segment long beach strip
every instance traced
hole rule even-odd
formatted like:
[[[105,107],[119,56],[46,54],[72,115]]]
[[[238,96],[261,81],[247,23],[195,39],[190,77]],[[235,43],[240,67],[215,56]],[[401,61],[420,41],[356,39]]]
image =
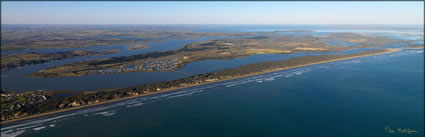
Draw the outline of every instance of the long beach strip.
[[[175,88],[170,88],[155,92],[146,93],[138,95],[116,99],[104,101],[92,104],[84,105],[68,108],[63,109],[44,113],[36,114],[19,118],[3,121],[2,120],[0,124],[5,124],[13,122],[21,121],[44,116],[51,115],[56,113],[63,112],[91,107],[115,102],[120,101],[142,97],[167,92],[183,89],[198,86],[200,86],[217,82],[227,81],[241,78],[253,76],[272,72],[285,70],[290,69],[307,66],[318,64],[326,63],[344,60],[363,57],[377,55],[385,54],[394,52],[402,50],[399,48],[388,48],[384,51],[377,53],[373,53],[361,55],[340,58],[327,60],[325,61],[321,61],[313,63],[298,65],[282,68],[273,69],[255,73],[251,73],[246,75],[228,78],[209,82],[205,82],[198,84],[188,84],[184,86]]]

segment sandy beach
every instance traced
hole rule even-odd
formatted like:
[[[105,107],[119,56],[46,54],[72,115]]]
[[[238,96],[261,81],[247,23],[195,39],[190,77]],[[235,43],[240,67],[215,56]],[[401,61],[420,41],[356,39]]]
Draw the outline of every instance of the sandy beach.
[[[79,106],[55,111],[38,114],[36,114],[24,117],[10,120],[3,121],[2,120],[0,124],[5,124],[19,121],[31,119],[54,114],[56,113],[69,111],[73,110],[84,109],[82,108],[92,107],[104,104],[112,103],[115,102],[120,101],[142,97],[167,92],[174,91],[187,88],[209,84],[217,82],[227,81],[242,78],[258,75],[272,72],[279,71],[296,68],[301,67],[318,64],[326,63],[344,60],[363,57],[368,56],[378,55],[390,53],[398,51],[402,50],[401,49],[389,48],[387,51],[376,53],[364,55],[355,56],[343,58],[329,60],[306,64],[289,67],[263,71],[264,72],[253,73],[241,76],[218,80],[209,82],[205,82],[200,84],[189,84],[183,87],[164,89],[160,91],[147,93],[145,94],[138,95],[111,100],[96,103],[92,104]]]

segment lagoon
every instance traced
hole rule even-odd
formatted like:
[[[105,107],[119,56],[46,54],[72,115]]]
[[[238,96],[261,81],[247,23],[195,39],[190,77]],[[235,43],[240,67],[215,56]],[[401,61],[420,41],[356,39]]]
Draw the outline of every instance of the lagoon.
[[[262,75],[215,83],[146,97],[138,98],[81,110],[50,116],[50,120],[45,117],[2,126],[2,133],[20,133],[20,136],[126,136],[164,136],[209,135],[216,136],[220,135],[249,136],[312,136],[320,134],[326,136],[359,136],[363,135],[378,136],[408,136],[408,133],[387,133],[383,128],[389,126],[393,128],[407,128],[419,131],[415,136],[423,136],[424,131],[423,116],[424,98],[424,49],[404,50],[393,53],[334,62],[269,73]]]

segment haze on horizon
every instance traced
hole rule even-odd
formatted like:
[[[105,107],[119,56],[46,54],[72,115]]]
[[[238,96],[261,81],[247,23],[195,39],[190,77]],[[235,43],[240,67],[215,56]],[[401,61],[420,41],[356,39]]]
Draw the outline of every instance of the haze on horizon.
[[[1,2],[1,23],[4,24],[424,24],[424,1],[421,2]]]

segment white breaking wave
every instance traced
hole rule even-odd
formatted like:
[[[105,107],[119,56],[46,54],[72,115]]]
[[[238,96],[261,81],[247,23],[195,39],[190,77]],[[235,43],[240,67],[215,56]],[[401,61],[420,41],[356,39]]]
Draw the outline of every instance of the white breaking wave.
[[[224,86],[228,87],[232,87],[238,85],[244,84],[250,82],[248,81],[241,81],[243,82],[238,81],[237,82],[233,82],[227,85]]]
[[[104,107],[106,106],[100,106],[102,107],[98,107],[87,109],[86,109],[72,113],[58,116],[49,118],[31,121],[24,123],[10,126],[6,127],[0,129],[3,132],[2,133],[1,136],[2,137],[14,137],[18,135],[23,133],[26,129],[31,128],[33,128],[33,130],[40,130],[46,128],[46,126],[42,126],[43,124],[48,123],[64,120],[71,118],[76,115],[84,114],[84,116],[89,116],[85,113],[89,113],[107,109],[111,107],[110,106]],[[104,116],[110,116],[116,113],[114,112],[110,113],[104,113]],[[53,127],[56,125],[54,124],[50,124],[49,127]],[[10,131],[13,131],[14,128],[16,131],[17,132],[10,132]],[[8,130],[9,132],[4,132],[6,130]]]
[[[208,89],[226,87],[230,87],[249,83],[254,82],[262,83],[263,82],[272,81],[280,77],[286,78],[301,75],[310,71],[314,68],[328,68],[332,65],[337,65],[347,63],[346,61],[337,61],[323,64],[319,66],[314,67],[314,65],[296,69],[286,70],[274,72],[266,74],[243,78],[237,80],[233,80],[228,82],[215,83],[193,88],[187,89],[183,89],[175,91],[176,92],[165,93],[157,95],[140,97],[106,105],[103,105],[98,107],[88,108],[75,112],[54,117],[43,119],[38,120],[34,120],[24,123],[1,128],[1,137],[14,137],[19,135],[26,131],[26,129],[33,128],[33,130],[40,130],[46,128],[46,124],[49,127],[55,127],[55,124],[52,124],[52,122],[60,121],[71,118],[77,115],[90,116],[88,113],[92,113],[97,112],[93,115],[111,116],[116,114],[115,110],[109,111],[104,110],[122,106],[131,107],[139,106],[147,103],[151,103],[165,99],[193,95],[193,94],[206,91]],[[366,59],[375,59],[384,58],[392,56],[399,56],[407,54],[416,54],[423,53],[423,49],[419,50],[403,50],[400,52],[396,52],[385,55],[371,56],[355,60],[348,61],[348,63],[358,63]],[[97,111],[104,111],[100,112]]]
[[[76,113],[70,113],[72,114],[68,114],[55,117],[44,119],[32,121],[30,121],[26,123],[19,124],[7,127],[1,128],[1,131],[15,128],[20,129],[24,129],[33,127],[37,125],[41,125],[42,124],[50,121],[59,119],[72,116],[78,114]]]
[[[33,130],[37,130],[35,131],[40,130],[41,130],[47,127],[45,126],[40,126],[42,127],[33,128]]]
[[[167,98],[172,98],[185,96],[192,95],[192,94],[204,91],[205,90],[199,89],[201,90],[195,90],[191,92],[187,92],[180,94],[172,96],[170,96]]]
[[[209,84],[204,86],[191,88],[187,89],[178,90],[174,92],[159,94],[160,95],[147,96],[136,98],[107,105],[103,105],[98,107],[88,108],[82,110],[67,114],[49,118],[39,120],[31,121],[25,123],[9,126],[10,127],[1,128],[1,132],[7,130],[7,132],[2,132],[2,137],[7,135],[7,137],[21,134],[25,129],[32,128],[35,130],[39,130],[43,129],[47,127],[53,127],[56,125],[51,123],[58,120],[62,120],[70,118],[78,115],[85,116],[90,116],[89,112],[90,113],[95,113],[91,115],[94,115],[112,116],[116,114],[115,110],[105,111],[105,110],[113,108],[122,106],[131,107],[139,106],[143,105],[147,103],[151,103],[165,99],[192,95],[196,93],[203,92],[209,89],[220,87],[228,87],[245,84],[252,82],[263,82],[272,81],[277,78],[286,76],[291,75],[300,75],[311,70],[310,68],[304,68],[295,70],[274,72],[270,74],[260,75],[233,80],[229,82],[225,82]],[[103,112],[97,112],[101,110]]]
[[[1,131],[7,130],[9,132],[2,132],[2,137],[5,136],[18,135],[22,133],[25,129],[32,128],[35,130],[40,130],[47,127],[53,127],[56,125],[50,122],[56,122],[56,120],[62,120],[70,118],[78,115],[87,116],[92,116],[88,113],[95,113],[91,115],[96,115],[111,116],[116,114],[115,110],[109,111],[103,111],[112,108],[123,106],[130,107],[140,106],[147,103],[151,103],[165,99],[192,95],[196,93],[203,92],[207,89],[210,89],[218,87],[229,87],[233,86],[240,85],[252,82],[261,82],[272,81],[279,77],[291,75],[300,75],[311,70],[312,69],[306,68],[308,69],[299,69],[288,71],[284,71],[263,75],[259,75],[251,77],[244,78],[237,80],[229,81],[231,82],[215,83],[195,88],[185,89],[180,90],[173,92],[156,95],[136,98],[121,102],[107,105],[103,105],[98,107],[88,108],[72,113],[54,117],[43,119],[15,125],[3,128],[1,128]],[[15,130],[10,130],[8,129],[13,129],[18,130],[15,132],[11,132]],[[97,112],[102,111],[104,112]]]
[[[97,115],[110,116],[115,115],[115,111],[105,111],[103,112],[99,112],[94,115]]]
[[[1,134],[1,137],[15,137],[23,133],[24,132],[26,131],[24,130],[19,130],[21,131],[11,132],[1,132],[0,136]]]
[[[276,79],[273,77],[269,77],[271,78],[265,78],[264,81],[272,81]]]
[[[135,104],[125,106],[127,107],[134,107],[143,105],[145,103],[137,103]]]
[[[346,63],[358,63],[362,61],[359,60],[355,60],[351,61],[347,61]]]
[[[322,68],[327,69],[331,67],[327,66],[320,66],[317,68]]]
[[[16,128],[16,130],[23,130],[31,128],[40,126],[42,124],[35,124],[37,125],[33,125],[20,128]]]

